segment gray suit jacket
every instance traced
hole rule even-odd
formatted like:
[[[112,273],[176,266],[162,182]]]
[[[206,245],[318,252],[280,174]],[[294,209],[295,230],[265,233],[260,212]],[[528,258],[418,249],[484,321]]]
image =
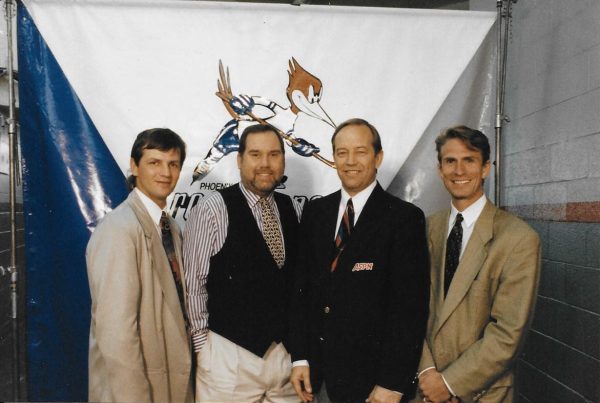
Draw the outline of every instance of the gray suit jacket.
[[[512,401],[513,366],[531,321],[539,278],[541,249],[538,235],[524,222],[487,201],[461,259],[447,295],[444,300],[444,269],[449,210],[432,215],[428,220],[428,236],[431,259],[431,288],[430,311],[427,332],[420,365],[420,370],[434,365],[455,392],[464,402],[478,401],[485,402]]]
[[[87,269],[92,300],[92,315],[90,333],[89,368],[89,401],[181,402],[193,400],[190,375],[191,365],[190,343],[171,270],[157,229],[142,202],[134,191],[125,201],[105,217],[94,231],[86,251]],[[176,252],[181,266],[181,235],[175,221],[171,219],[171,226]]]

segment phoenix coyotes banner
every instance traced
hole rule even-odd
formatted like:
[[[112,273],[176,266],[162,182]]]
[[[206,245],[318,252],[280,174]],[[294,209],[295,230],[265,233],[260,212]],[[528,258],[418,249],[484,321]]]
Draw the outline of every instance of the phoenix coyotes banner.
[[[375,125],[381,132],[385,157],[377,178],[384,187],[390,186],[483,43],[495,19],[491,13],[312,6],[301,6],[181,1],[115,1],[24,0],[18,14],[21,125],[28,276],[28,317],[29,400],[85,400],[87,396],[87,357],[89,317],[89,298],[84,259],[85,244],[99,220],[126,197],[125,176],[129,174],[129,153],[136,134],[152,127],[168,127],[180,134],[188,145],[188,154],[178,186],[169,204],[173,215],[183,226],[191,207],[209,193],[239,181],[236,159],[240,132],[250,124],[263,121],[275,127],[286,143],[286,176],[278,189],[301,202],[335,191],[340,185],[332,165],[331,135],[337,124],[351,117],[363,117]],[[474,115],[485,116],[485,103],[475,102]],[[490,94],[468,93],[476,99]]]

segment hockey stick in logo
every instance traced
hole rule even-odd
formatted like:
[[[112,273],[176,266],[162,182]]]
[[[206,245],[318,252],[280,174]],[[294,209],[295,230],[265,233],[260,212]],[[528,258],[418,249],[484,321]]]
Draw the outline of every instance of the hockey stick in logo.
[[[335,167],[334,162],[327,159],[319,154],[319,148],[301,139],[296,138],[291,133],[286,133],[268,121],[258,116],[252,112],[254,104],[253,98],[244,95],[234,96],[231,87],[229,73],[229,69],[225,70],[221,61],[219,61],[219,71],[218,90],[215,94],[222,100],[226,108],[232,117],[237,120],[250,120],[271,126],[278,134],[281,137],[293,147],[295,152],[301,155],[314,157],[323,163],[333,168]],[[320,117],[314,111],[304,112],[311,116],[319,119],[334,127],[335,126],[329,117],[319,105],[317,111],[322,112]],[[309,95],[311,98],[307,103],[311,105],[318,102],[320,91],[315,95],[313,86],[309,87]],[[299,69],[306,74],[310,74],[305,72],[293,58],[290,64],[290,78]]]

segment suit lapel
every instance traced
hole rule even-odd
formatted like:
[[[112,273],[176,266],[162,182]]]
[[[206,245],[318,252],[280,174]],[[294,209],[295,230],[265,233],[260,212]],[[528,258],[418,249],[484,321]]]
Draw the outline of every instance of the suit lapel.
[[[492,239],[493,233],[493,221],[496,209],[488,200],[483,210],[475,225],[473,232],[461,259],[445,300],[442,305],[441,313],[437,321],[435,332],[440,329],[451,314],[457,307],[463,299],[467,293],[480,270],[487,256],[487,244]],[[443,298],[443,262],[438,275],[441,279],[437,295]],[[444,241],[443,254],[439,255],[444,262],[445,258],[445,238]],[[447,229],[447,216],[445,229]]]
[[[384,191],[378,183],[377,183],[366,203],[358,219],[355,223],[353,235],[360,237],[361,232],[365,232],[364,228],[369,228],[373,226],[377,226],[377,217],[384,211],[380,208],[381,204],[381,197]]]
[[[318,230],[314,232],[319,238],[317,242],[319,246],[317,250],[321,250],[325,252],[321,256],[323,262],[318,266],[325,268],[329,274],[334,251],[335,232],[337,225],[337,217],[339,205],[341,198],[341,191],[337,191],[332,196],[328,202],[324,204],[322,209],[319,213]],[[340,262],[338,262],[339,267]]]
[[[183,289],[184,295],[187,295],[187,291],[186,284],[183,277],[183,265],[181,252],[182,250],[182,242],[181,233],[177,224],[175,220],[171,217],[169,217],[171,231],[175,250],[176,258],[181,272],[180,274],[182,277],[182,281],[181,281]]]
[[[430,235],[429,239],[430,245],[431,267],[432,267],[431,274],[432,299],[431,303],[432,307],[431,312],[441,312],[444,302],[444,275],[443,277],[445,262],[446,236],[448,229],[448,222],[450,211],[446,212],[435,216],[429,223],[430,229],[429,231]]]
[[[139,198],[136,193],[132,191],[128,197],[127,201],[135,214],[144,232],[149,250],[149,253],[153,260],[152,268],[158,277],[166,303],[176,321],[180,324],[179,328],[182,339],[187,341],[187,336],[185,332],[185,323],[181,309],[177,292],[171,271],[169,262],[164,249],[161,238],[153,221],[142,202]],[[173,234],[175,248],[180,264],[181,264],[179,253],[181,240],[179,234]]]

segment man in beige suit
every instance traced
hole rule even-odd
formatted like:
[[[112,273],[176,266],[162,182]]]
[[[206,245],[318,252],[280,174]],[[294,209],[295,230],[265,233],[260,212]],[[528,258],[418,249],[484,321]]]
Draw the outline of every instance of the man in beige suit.
[[[538,285],[540,261],[540,245],[538,236],[525,222],[495,206],[484,196],[483,183],[490,171],[490,147],[486,136],[479,131],[462,126],[444,130],[436,140],[440,176],[452,199],[451,208],[433,215],[428,220],[428,235],[431,258],[431,294],[428,326],[419,369],[419,388],[424,402],[513,402],[513,368],[530,323]]]
[[[130,163],[133,189],[126,200],[104,218],[95,230],[88,245],[86,254],[88,275],[92,301],[89,360],[89,400],[107,402],[184,402],[193,400],[190,375],[191,365],[190,342],[186,328],[185,285],[181,278],[181,235],[173,219],[165,212],[167,196],[172,192],[177,182],[185,156],[185,144],[177,134],[168,129],[150,129],[139,134],[132,148]]]

